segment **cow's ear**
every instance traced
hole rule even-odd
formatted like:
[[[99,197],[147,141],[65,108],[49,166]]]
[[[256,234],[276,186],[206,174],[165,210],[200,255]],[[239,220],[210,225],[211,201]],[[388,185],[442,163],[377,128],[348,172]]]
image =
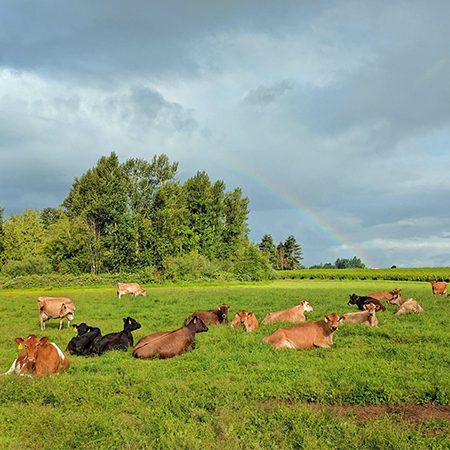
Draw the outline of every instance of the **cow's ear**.
[[[19,350],[22,350],[24,347],[24,339],[20,337],[19,337],[15,339],[15,341],[18,345]]]
[[[341,316],[338,320],[339,320],[339,322],[347,320],[346,319],[346,317],[345,316]]]
[[[328,316],[326,315],[323,316],[325,323],[328,323],[330,320]]]
[[[42,345],[47,343],[48,341],[48,337],[45,336],[41,338],[39,342]]]
[[[193,323],[196,324],[197,323],[197,319],[196,315],[193,319]]]

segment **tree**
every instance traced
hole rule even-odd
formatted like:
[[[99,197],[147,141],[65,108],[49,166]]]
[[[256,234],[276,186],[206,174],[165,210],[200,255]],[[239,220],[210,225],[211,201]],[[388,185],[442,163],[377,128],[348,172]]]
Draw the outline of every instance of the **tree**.
[[[335,267],[339,269],[352,268],[364,268],[366,267],[364,263],[360,259],[355,256],[351,259],[342,258],[342,259],[338,258],[335,262]]]
[[[290,235],[283,244],[283,242],[279,243],[276,249],[277,261],[276,268],[280,270],[289,270],[301,268],[300,260],[303,259],[302,255],[301,246],[297,244],[296,240],[294,236]]]
[[[4,209],[2,208],[0,208],[0,264],[2,263],[3,259],[4,248],[3,243],[4,236],[3,227],[3,219]]]
[[[266,254],[273,269],[277,267],[277,250],[273,241],[273,237],[269,234],[267,234],[262,237],[261,241],[258,245],[259,249],[264,253]]]

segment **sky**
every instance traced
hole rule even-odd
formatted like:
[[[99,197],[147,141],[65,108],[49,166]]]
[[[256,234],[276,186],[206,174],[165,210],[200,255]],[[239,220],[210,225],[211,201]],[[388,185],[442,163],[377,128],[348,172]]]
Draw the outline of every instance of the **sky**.
[[[122,1],[0,0],[0,205],[8,216],[29,209],[60,205],[76,177],[95,165],[100,156],[116,152],[122,162],[129,158],[149,159],[163,152],[179,164],[178,179],[182,182],[202,169],[214,180],[224,180],[229,191],[239,186],[250,200],[249,226],[251,239],[258,243],[264,234],[271,234],[276,244],[293,234],[302,247],[305,266],[357,256],[369,267],[425,267],[450,266],[450,1],[268,1],[262,0]]]

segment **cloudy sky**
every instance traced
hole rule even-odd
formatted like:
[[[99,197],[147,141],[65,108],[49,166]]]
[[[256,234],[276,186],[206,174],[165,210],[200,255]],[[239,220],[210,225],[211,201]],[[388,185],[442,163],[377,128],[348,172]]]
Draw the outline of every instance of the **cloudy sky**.
[[[0,0],[0,204],[9,214],[61,204],[75,178],[94,165],[100,156],[115,151],[122,161],[130,157],[150,158],[163,152],[179,164],[180,182],[204,169],[213,180],[222,179],[230,190],[239,185],[250,199],[250,237],[258,242],[264,233],[271,234],[277,243],[292,233],[302,246],[306,265],[357,255],[371,267],[450,266],[450,1],[200,1],[43,1]]]

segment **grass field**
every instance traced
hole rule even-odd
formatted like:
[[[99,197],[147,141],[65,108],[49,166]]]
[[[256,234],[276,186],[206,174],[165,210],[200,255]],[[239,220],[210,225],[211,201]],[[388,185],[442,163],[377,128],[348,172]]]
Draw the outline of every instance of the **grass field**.
[[[36,380],[12,376],[0,378],[0,448],[24,449],[59,448],[107,449],[170,448],[292,448],[393,449],[450,448],[450,384],[450,298],[432,297],[429,283],[415,282],[286,280],[252,284],[194,285],[179,287],[148,287],[148,297],[116,299],[115,289],[85,288],[25,290],[0,290],[0,372],[6,371],[19,352],[13,338],[35,333],[40,337],[36,303],[37,295],[63,295],[73,298],[77,306],[75,322],[99,326],[104,334],[122,329],[122,317],[133,316],[143,327],[134,334],[136,340],[147,333],[179,327],[186,316],[196,309],[208,309],[223,303],[231,304],[231,314],[240,309],[253,310],[260,320],[267,311],[293,306],[300,298],[307,298],[315,309],[308,319],[318,319],[325,313],[350,311],[346,304],[348,295],[353,292],[361,294],[400,286],[405,296],[414,296],[425,309],[424,314],[395,317],[393,305],[379,315],[379,328],[345,325],[336,331],[334,348],[298,351],[274,349],[261,343],[262,337],[274,331],[279,325],[263,326],[251,335],[226,327],[211,327],[208,332],[197,335],[197,349],[174,359],[145,361],[132,359],[131,353],[111,352],[100,357],[70,357],[71,367],[65,374]],[[57,331],[57,321],[49,321],[45,334],[63,349],[74,334],[72,330]]]

